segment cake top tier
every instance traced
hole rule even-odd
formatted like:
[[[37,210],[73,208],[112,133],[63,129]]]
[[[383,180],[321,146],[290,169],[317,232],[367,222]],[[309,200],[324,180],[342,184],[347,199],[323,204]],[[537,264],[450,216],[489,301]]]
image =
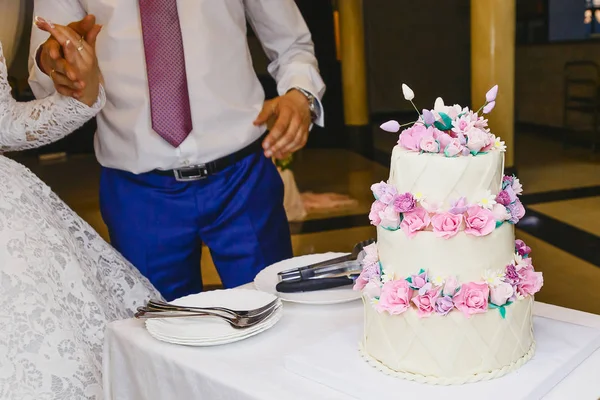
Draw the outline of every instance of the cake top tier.
[[[407,150],[422,153],[431,153],[446,157],[475,156],[492,152],[504,152],[506,147],[503,141],[490,132],[487,119],[480,115],[480,111],[487,115],[495,106],[495,101],[498,91],[497,85],[487,92],[485,102],[479,110],[474,111],[456,104],[452,106],[446,106],[442,98],[437,98],[432,110],[425,109],[420,113],[413,102],[414,92],[404,83],[402,87],[405,99],[411,102],[419,115],[417,121],[402,125],[393,120],[380,125],[382,129],[389,132],[398,132],[404,126],[410,126],[402,131],[399,137],[398,145]]]

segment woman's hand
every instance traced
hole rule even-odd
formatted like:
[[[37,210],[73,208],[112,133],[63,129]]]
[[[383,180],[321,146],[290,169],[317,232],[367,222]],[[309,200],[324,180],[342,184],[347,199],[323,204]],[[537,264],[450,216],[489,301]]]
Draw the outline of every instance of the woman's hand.
[[[96,38],[101,29],[101,25],[95,25],[87,36],[88,42],[72,29],[65,26],[53,24],[37,16],[34,22],[38,28],[51,34],[54,39],[62,46],[65,57],[65,62],[63,67],[57,66],[49,72],[50,77],[52,78],[56,86],[69,86],[74,85],[78,90],[72,96],[87,105],[92,106],[96,101],[98,97],[99,89],[102,79],[95,51],[95,46]],[[78,79],[70,79],[68,72],[75,73]]]

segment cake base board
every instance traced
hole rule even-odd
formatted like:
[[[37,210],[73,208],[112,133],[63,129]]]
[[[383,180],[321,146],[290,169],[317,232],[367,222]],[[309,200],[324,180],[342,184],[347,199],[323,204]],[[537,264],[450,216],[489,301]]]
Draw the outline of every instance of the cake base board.
[[[531,400],[540,399],[549,392],[600,347],[600,329],[538,316],[534,316],[534,326],[536,349],[533,358],[520,368],[499,378],[470,384],[451,386],[442,386],[419,383],[384,374],[372,366],[361,356],[358,345],[362,332],[362,326],[353,326],[337,332],[310,346],[305,347],[285,358],[285,368],[291,372],[324,385],[356,399],[367,400],[377,399],[381,400],[416,397],[422,399],[436,398],[455,399],[484,398],[488,400],[523,399]]]

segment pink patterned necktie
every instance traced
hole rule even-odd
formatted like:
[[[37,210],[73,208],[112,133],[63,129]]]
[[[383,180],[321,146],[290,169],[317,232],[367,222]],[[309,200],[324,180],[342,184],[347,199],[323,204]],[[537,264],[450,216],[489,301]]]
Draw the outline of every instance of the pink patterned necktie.
[[[177,7],[177,0],[140,0],[139,4],[142,28],[150,97],[152,124],[153,129],[171,145],[178,148],[192,130],[192,122],[184,55],[183,43]]]

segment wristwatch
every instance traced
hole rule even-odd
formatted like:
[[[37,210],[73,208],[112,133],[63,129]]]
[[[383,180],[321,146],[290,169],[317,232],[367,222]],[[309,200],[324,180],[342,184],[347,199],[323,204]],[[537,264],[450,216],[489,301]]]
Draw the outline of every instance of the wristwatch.
[[[295,87],[292,89],[296,89],[306,97],[309,103],[309,110],[311,115],[311,119],[313,123],[318,117],[318,110],[319,108],[317,99],[309,92],[299,87]]]

